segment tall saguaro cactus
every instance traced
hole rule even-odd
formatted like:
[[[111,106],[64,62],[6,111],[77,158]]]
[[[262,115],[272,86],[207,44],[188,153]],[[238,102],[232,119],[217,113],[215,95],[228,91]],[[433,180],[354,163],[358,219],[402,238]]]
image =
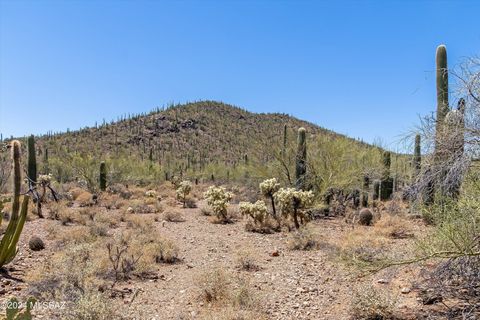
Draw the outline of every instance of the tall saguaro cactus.
[[[388,200],[392,194],[393,190],[393,180],[390,176],[391,157],[391,153],[387,151],[384,151],[383,156],[383,168],[382,177],[380,183],[380,200]]]
[[[418,133],[415,137],[414,155],[413,160],[413,165],[415,177],[418,177],[419,173],[420,175],[421,167],[421,137]]]
[[[449,110],[448,91],[448,75],[447,56],[446,45],[441,45],[437,47],[436,54],[436,79],[437,101],[437,109],[436,113],[437,119],[437,129],[439,128],[438,125],[442,123]],[[439,133],[438,129],[436,133]]]
[[[29,136],[27,141],[28,155],[28,177],[31,181],[36,182],[37,180],[37,165],[36,158],[35,143],[34,136],[32,135],[30,136]]]
[[[100,169],[99,182],[101,192],[106,190],[107,180],[107,172],[106,165],[104,161],[103,160],[100,164]]]
[[[21,163],[20,165],[21,150],[20,141],[13,140],[11,144],[13,167],[13,197],[11,218],[0,242],[0,268],[12,261],[18,251],[17,244],[25,222],[27,213],[29,197],[24,195],[22,203],[20,206],[21,178]],[[0,225],[2,220],[0,215]]]
[[[306,162],[307,153],[306,140],[306,129],[302,127],[298,129],[297,151],[296,158],[296,188],[300,190],[305,190]]]

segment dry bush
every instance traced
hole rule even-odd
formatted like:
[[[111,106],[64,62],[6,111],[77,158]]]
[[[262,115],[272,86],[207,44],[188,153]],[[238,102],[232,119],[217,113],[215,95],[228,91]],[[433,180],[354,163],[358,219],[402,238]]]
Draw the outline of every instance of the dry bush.
[[[118,225],[120,221],[120,214],[111,212],[99,212],[94,216],[94,221],[95,223],[104,224],[111,228],[115,228],[119,226]]]
[[[156,240],[151,240],[147,245],[145,250],[145,254],[150,257],[157,263],[169,263],[169,264],[177,262],[179,260],[178,256],[179,250],[175,243],[171,240],[166,238],[158,237],[154,239]]]
[[[267,217],[261,224],[255,223],[252,221],[247,221],[245,228],[246,231],[260,233],[267,234],[271,234],[276,232],[280,230],[280,228],[279,224],[276,220],[271,217]]]
[[[127,228],[131,229],[138,230],[147,234],[151,233],[154,229],[154,225],[153,224],[152,219],[148,219],[147,217],[137,216],[133,215],[135,216],[127,216],[126,219],[127,224]]]
[[[202,207],[200,211],[201,215],[207,216],[211,216],[212,214],[212,213],[209,209],[208,207]]]
[[[238,252],[236,260],[237,267],[241,270],[248,271],[259,271],[260,267],[257,263],[251,251],[244,250],[239,252]]]
[[[59,241],[59,245],[63,245],[64,246],[70,244],[75,244],[90,243],[96,240],[95,236],[91,232],[90,228],[85,226],[72,226],[67,229],[58,230],[58,226],[52,225],[53,232],[49,233],[49,237],[55,238]]]
[[[111,305],[105,297],[98,292],[98,288],[103,286],[103,281],[97,277],[99,266],[97,257],[99,248],[93,244],[81,243],[83,244],[76,244],[68,245],[64,251],[57,252],[43,264],[41,268],[29,274],[29,283],[28,294],[44,301],[66,301],[67,305],[65,309],[53,310],[54,313],[60,312],[56,316],[62,319],[111,319],[116,317],[115,312],[111,309]]]
[[[213,302],[220,301],[228,297],[228,292],[229,278],[227,274],[222,269],[218,268],[204,273],[197,279],[197,285],[200,291],[200,298],[206,302],[210,303]]]
[[[90,223],[88,227],[89,227],[89,232],[91,236],[95,238],[98,237],[104,237],[108,236],[108,227],[106,224],[102,223]]]
[[[384,214],[374,225],[374,231],[379,235],[396,239],[403,238],[409,238],[414,236],[412,232],[411,224],[412,222],[404,218],[397,215]]]
[[[289,238],[287,242],[287,247],[291,250],[313,250],[318,248],[320,244],[319,237],[311,228],[304,227],[300,229],[289,235]]]
[[[170,222],[184,222],[185,220],[181,212],[176,210],[170,210],[163,213],[163,219]]]
[[[340,259],[348,265],[360,267],[368,267],[383,263],[387,257],[387,250],[386,246],[388,243],[384,237],[380,237],[365,228],[358,228],[353,230],[341,238],[339,243],[337,244],[337,248]]]
[[[351,303],[350,310],[352,318],[356,320],[369,320],[396,319],[394,312],[396,301],[384,291],[381,291],[371,286],[363,286],[363,287],[355,291]]]
[[[72,306],[65,314],[65,319],[70,320],[106,320],[115,319],[119,317],[111,301],[109,301],[107,297],[98,292],[91,292],[89,291],[82,295]]]
[[[83,189],[78,187],[74,187],[68,191],[69,194],[71,199],[73,200],[77,200],[77,198],[81,195],[85,193],[88,193],[89,195],[89,192]]]
[[[100,205],[104,207],[109,210],[120,209],[124,207],[129,203],[118,195],[114,194],[102,194],[100,201]]]
[[[220,268],[212,270],[201,275],[197,281],[197,285],[200,291],[200,298],[214,307],[206,312],[204,319],[258,319],[266,319],[268,318],[261,309],[261,302],[258,295],[246,279],[242,278],[233,278]]]
[[[150,198],[146,198],[144,199],[140,199],[132,200],[130,203],[129,208],[132,208],[134,213],[141,214],[146,214],[163,212],[163,207],[160,202],[155,199]]]

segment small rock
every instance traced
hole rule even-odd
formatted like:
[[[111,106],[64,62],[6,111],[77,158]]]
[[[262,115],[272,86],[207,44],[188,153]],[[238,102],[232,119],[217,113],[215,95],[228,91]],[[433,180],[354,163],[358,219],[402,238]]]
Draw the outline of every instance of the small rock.
[[[275,249],[271,254],[272,257],[278,257],[279,255],[279,250],[277,249]]]
[[[405,287],[401,289],[401,293],[403,294],[407,294],[411,292],[411,289],[407,287]]]
[[[384,279],[380,279],[376,281],[379,283],[384,284],[388,283],[388,281]]]

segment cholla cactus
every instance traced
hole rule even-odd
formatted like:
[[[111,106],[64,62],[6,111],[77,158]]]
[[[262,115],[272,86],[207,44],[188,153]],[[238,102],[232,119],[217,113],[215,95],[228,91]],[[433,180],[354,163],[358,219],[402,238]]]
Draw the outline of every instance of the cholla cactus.
[[[178,200],[182,201],[184,209],[186,207],[186,203],[187,197],[190,192],[192,189],[192,185],[190,181],[184,181],[180,182],[178,187],[176,190],[176,195]]]
[[[220,220],[224,221],[228,221],[227,212],[227,208],[229,203],[233,196],[232,193],[226,191],[224,187],[220,187],[210,186],[206,192],[204,193],[204,197],[210,207],[211,206],[214,213]]]
[[[149,190],[145,192],[145,196],[153,198],[157,196],[157,192],[154,190]]]
[[[280,184],[278,183],[276,178],[271,178],[273,179],[268,179],[261,182],[259,186],[261,191],[263,195],[271,200],[272,208],[273,212],[273,216],[276,217],[276,210],[275,206],[274,195],[280,188]]]
[[[254,203],[246,202],[241,202],[239,203],[239,207],[240,213],[244,216],[248,216],[252,218],[255,224],[262,225],[265,220],[267,216],[267,207],[264,201],[260,200],[259,200]]]
[[[280,206],[281,211],[284,216],[292,216],[294,222],[297,229],[301,226],[298,220],[298,216],[302,214],[299,210],[304,209],[311,205],[313,202],[314,195],[312,191],[303,191],[297,190],[293,188],[282,188],[274,194],[275,199]]]
[[[179,188],[181,180],[180,181],[180,177],[176,176],[172,176],[170,181],[172,184],[175,190]]]

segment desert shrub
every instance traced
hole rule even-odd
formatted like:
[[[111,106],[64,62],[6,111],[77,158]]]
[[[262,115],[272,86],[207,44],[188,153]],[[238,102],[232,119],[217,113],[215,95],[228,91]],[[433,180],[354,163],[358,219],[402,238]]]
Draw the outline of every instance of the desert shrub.
[[[318,248],[320,243],[319,242],[319,236],[310,228],[304,227],[290,234],[287,245],[290,250],[313,250]]]
[[[110,212],[99,212],[95,215],[94,220],[95,224],[96,223],[105,225],[111,228],[117,228],[120,220],[120,216],[121,215]]]
[[[176,190],[176,195],[177,199],[181,201],[183,204],[183,208],[188,207],[186,206],[187,198],[188,194],[190,193],[192,189],[192,185],[190,181],[184,181],[180,182]]]
[[[350,310],[353,319],[364,320],[380,320],[395,319],[394,310],[396,303],[394,299],[385,292],[370,286],[363,286],[362,288],[354,292],[353,298],[351,304]]]
[[[225,188],[221,187],[210,186],[204,194],[205,200],[206,198],[207,203],[212,209],[218,220],[223,223],[230,221],[227,213],[227,208],[229,203],[233,196],[233,194],[225,190]]]
[[[228,288],[229,282],[227,274],[221,269],[216,269],[203,273],[197,280],[197,285],[200,291],[200,295],[201,299],[207,302],[212,302],[219,301],[226,298],[228,295]]]
[[[300,222],[303,224],[307,222],[308,220],[304,213],[303,209],[307,209],[313,202],[314,194],[310,191],[303,191],[297,190],[293,188],[282,188],[277,192],[275,194],[275,199],[279,205],[281,212],[284,217],[291,217],[293,220],[297,229],[300,227]]]
[[[420,256],[427,257],[431,256],[436,257],[455,258],[463,256],[480,256],[480,246],[478,240],[478,236],[480,233],[480,197],[475,194],[466,194],[456,201],[444,199],[442,203],[437,203],[429,208],[424,209],[432,218],[434,227],[423,240],[419,242]]]
[[[130,216],[126,219],[127,223],[127,228],[137,230],[146,234],[150,234],[154,229],[153,223],[151,219],[143,218],[145,217],[135,216]]]
[[[411,229],[411,221],[405,219],[400,216],[396,215],[394,216],[389,214],[385,214],[374,224],[374,229],[377,234],[387,237],[399,239],[397,238],[405,238],[414,237]]]
[[[445,311],[441,310],[445,318],[455,318],[455,315],[469,315],[473,318],[480,315],[480,257],[475,256],[471,257],[461,257],[440,262],[432,271],[427,271],[420,287],[420,294],[423,304],[433,304],[445,300],[454,301],[458,301],[461,303],[447,304],[443,304]]]
[[[164,220],[171,222],[184,222],[185,220],[181,213],[181,212],[174,210],[171,210],[164,212],[163,217]]]
[[[386,244],[388,243],[384,237],[379,237],[370,231],[365,230],[355,229],[341,238],[338,247],[338,253],[341,260],[348,265],[360,268],[374,268],[379,266],[386,262],[389,258],[387,254]]]
[[[260,270],[260,268],[257,263],[251,252],[247,251],[243,250],[245,251],[242,251],[237,254],[236,263],[238,267],[240,270],[249,271],[256,271]]]
[[[104,237],[108,236],[108,229],[106,225],[102,223],[90,223],[89,226],[88,225],[90,235],[95,238],[98,237]]]
[[[102,293],[91,291],[89,291],[84,294],[76,301],[69,307],[65,315],[65,319],[70,320],[108,320],[116,318],[119,316],[116,312],[111,302]]]
[[[154,258],[156,263],[174,263],[179,260],[178,256],[179,252],[178,248],[173,241],[165,238],[160,238],[152,242],[153,252]]]

